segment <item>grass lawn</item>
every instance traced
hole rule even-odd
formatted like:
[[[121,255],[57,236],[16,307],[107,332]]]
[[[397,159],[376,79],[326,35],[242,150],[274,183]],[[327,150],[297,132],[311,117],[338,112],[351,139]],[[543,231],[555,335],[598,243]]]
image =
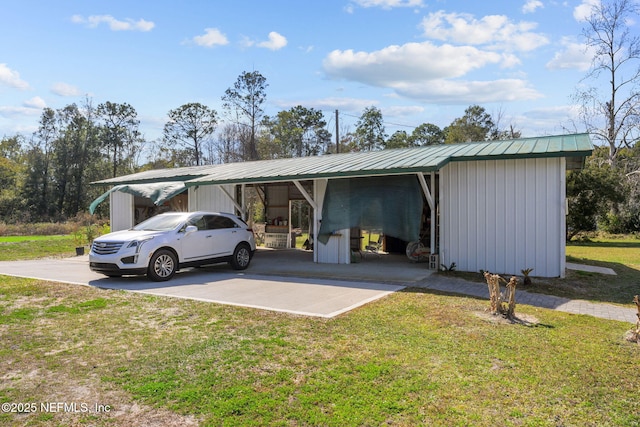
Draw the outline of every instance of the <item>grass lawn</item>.
[[[613,269],[617,275],[613,276],[587,272],[567,270],[565,278],[535,278],[535,269],[531,274],[533,278],[533,285],[525,289],[529,291],[576,299],[582,299],[600,302],[630,305],[634,296],[640,294],[640,239],[632,237],[598,237],[589,242],[571,242],[566,246],[567,262],[606,267]],[[484,278],[479,273],[451,272],[454,276],[477,282],[484,282]]]
[[[13,403],[8,409],[29,409],[20,413],[0,412],[0,425],[48,426],[59,425],[128,426],[132,425],[299,426],[425,425],[446,426],[640,426],[640,404],[636,380],[640,346],[626,342],[623,336],[633,325],[518,305],[516,312],[526,323],[511,323],[487,314],[488,301],[409,289],[332,319],[320,319],[259,310],[0,276],[0,403]],[[603,265],[616,264],[608,245],[588,249],[602,258]],[[593,278],[575,277],[573,287]],[[637,271],[633,266],[621,264],[617,267]],[[63,406],[48,406],[59,401]]]
[[[72,236],[68,235],[61,235],[57,236],[0,236],[0,261],[14,260],[19,259],[33,259],[51,256],[57,257],[64,256],[71,256],[75,254],[75,244]]]

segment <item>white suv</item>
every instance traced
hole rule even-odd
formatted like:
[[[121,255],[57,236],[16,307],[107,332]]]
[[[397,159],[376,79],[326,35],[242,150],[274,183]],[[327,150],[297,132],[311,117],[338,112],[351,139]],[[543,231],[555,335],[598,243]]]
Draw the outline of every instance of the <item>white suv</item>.
[[[89,255],[90,269],[110,277],[119,277],[123,275],[146,275],[153,281],[165,281],[171,279],[180,268],[225,262],[229,262],[234,269],[247,269],[256,248],[253,232],[241,218],[231,214],[207,212],[172,212],[155,216],[137,225],[131,229],[106,234],[94,240]]]

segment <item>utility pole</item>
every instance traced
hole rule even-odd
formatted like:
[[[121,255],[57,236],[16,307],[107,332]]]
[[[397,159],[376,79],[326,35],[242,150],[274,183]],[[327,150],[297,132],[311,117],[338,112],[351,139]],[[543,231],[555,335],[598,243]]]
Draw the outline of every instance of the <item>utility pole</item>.
[[[335,113],[336,139],[336,153],[340,153],[339,133],[339,113],[337,109],[336,108]]]

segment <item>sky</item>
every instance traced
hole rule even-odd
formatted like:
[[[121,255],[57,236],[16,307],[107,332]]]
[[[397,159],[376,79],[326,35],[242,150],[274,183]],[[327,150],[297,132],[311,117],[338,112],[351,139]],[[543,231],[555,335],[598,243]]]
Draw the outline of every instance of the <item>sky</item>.
[[[199,102],[217,111],[224,120],[221,98],[243,72],[257,71],[267,79],[265,114],[272,116],[298,105],[323,111],[333,137],[337,110],[340,132],[352,131],[365,108],[375,106],[383,113],[387,135],[402,129],[409,133],[421,123],[433,123],[444,129],[470,105],[481,105],[504,129],[512,125],[527,137],[567,133],[566,129],[583,132],[575,122],[577,110],[571,98],[589,68],[592,56],[580,43],[584,20],[595,0],[295,0],[216,0],[150,1],[4,0],[0,7],[0,137],[21,134],[29,138],[36,129],[44,107],[59,109],[76,102],[79,106],[89,99],[94,106],[105,102],[128,103],[137,111],[141,132],[148,141],[160,138],[169,111],[187,103]],[[639,31],[634,22],[631,31]]]

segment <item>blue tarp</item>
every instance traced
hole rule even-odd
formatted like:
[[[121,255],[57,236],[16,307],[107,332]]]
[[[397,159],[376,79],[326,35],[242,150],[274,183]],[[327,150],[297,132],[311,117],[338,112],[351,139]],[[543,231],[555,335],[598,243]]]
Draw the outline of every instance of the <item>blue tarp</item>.
[[[416,177],[411,175],[391,176],[329,180],[323,204],[321,225],[318,237],[319,241],[326,244],[331,234],[336,231],[356,227],[381,231],[385,235],[395,237],[405,241],[418,240],[420,232],[423,208],[423,198],[422,191]]]

